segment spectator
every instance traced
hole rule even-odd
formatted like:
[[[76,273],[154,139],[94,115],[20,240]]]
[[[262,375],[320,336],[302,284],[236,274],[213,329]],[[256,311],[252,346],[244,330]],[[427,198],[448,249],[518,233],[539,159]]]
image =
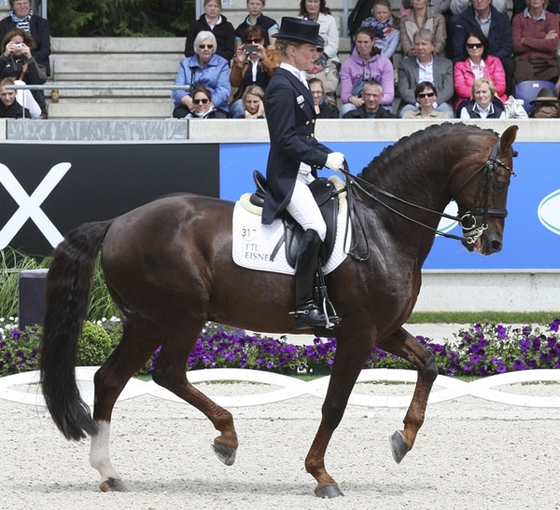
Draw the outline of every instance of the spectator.
[[[243,42],[243,37],[246,30],[249,27],[257,25],[263,27],[265,31],[265,45],[274,50],[274,45],[271,41],[271,36],[278,32],[278,25],[275,20],[262,14],[262,12],[265,6],[265,0],[247,0],[247,9],[249,14],[241,24],[235,29],[235,37],[236,47],[240,46]]]
[[[5,78],[0,81],[0,118],[21,118],[23,117],[30,118],[30,113],[28,109],[24,109],[16,100],[16,91],[6,89],[5,85],[14,85],[14,78]]]
[[[362,26],[371,28],[375,37],[375,46],[381,50],[381,55],[391,60],[398,47],[400,40],[399,20],[393,16],[391,10],[392,8],[389,0],[376,0],[372,10],[372,16],[367,18],[363,21]]]
[[[515,64],[514,79],[516,83],[528,80],[540,80],[556,82],[557,89],[560,89],[560,76],[557,51],[559,40],[560,29],[558,16],[545,10],[549,0],[527,0],[527,7],[524,12],[516,15],[512,22],[513,50],[515,56],[514,60]]]
[[[204,85],[198,85],[192,90],[193,104],[192,110],[186,115],[185,119],[206,119],[227,118],[228,116],[226,113],[216,108],[212,100],[212,94]]]
[[[398,71],[398,90],[404,106],[401,110],[401,118],[407,110],[416,110],[419,106],[416,102],[414,91],[419,82],[426,81],[434,84],[439,93],[438,104],[434,103],[434,108],[438,111],[446,112],[452,119],[454,115],[453,108],[448,102],[452,100],[454,94],[453,75],[453,66],[451,61],[443,57],[434,55],[433,33],[429,30],[422,28],[415,34],[414,39],[417,56],[403,59],[400,63]]]
[[[51,52],[50,41],[50,36],[48,22],[40,16],[33,14],[30,0],[9,0],[11,9],[7,17],[0,21],[0,41],[4,39],[7,33],[15,29],[20,29],[28,33],[31,37],[34,43],[31,54],[39,65],[44,67],[47,76],[51,74],[50,67],[49,56]],[[42,112],[42,118],[47,118],[48,114],[44,91],[33,91],[33,96],[40,107]]]
[[[470,33],[475,30],[481,31],[489,40],[489,55],[499,58],[504,68],[506,79],[506,95],[513,95],[513,76],[514,66],[512,57],[513,45],[510,20],[507,15],[500,12],[492,5],[492,0],[472,0],[472,6],[469,7],[458,16],[454,18],[452,35],[453,39],[453,57],[455,61],[462,58],[465,41]]]
[[[414,40],[414,35],[419,29],[424,28],[430,30],[433,34],[434,55],[439,55],[443,54],[445,49],[447,36],[446,25],[443,15],[436,13],[427,4],[427,0],[411,0],[411,9],[409,13],[401,19],[400,26],[402,52],[405,56],[412,57],[416,56],[416,52]]]
[[[364,101],[361,94],[364,84],[373,79],[380,83],[384,92],[381,105],[391,105],[394,98],[394,69],[390,60],[380,55],[380,50],[374,46],[375,38],[372,29],[362,26],[356,33],[356,46],[351,55],[343,64],[341,68],[341,98],[343,105],[340,112],[340,118],[346,113],[363,105]]]
[[[409,110],[404,113],[403,118],[406,119],[449,119],[449,115],[445,112],[436,111],[434,108],[434,103],[437,99],[437,90],[433,84],[424,80],[418,84],[415,89],[415,95],[418,106],[417,110]]]
[[[557,95],[554,90],[545,88],[539,91],[537,98],[533,101],[531,101],[532,108],[529,117],[532,118],[559,118],[560,114],[559,101]]]
[[[35,44],[32,50],[32,55],[38,63],[45,68],[47,75],[50,75],[50,69],[49,56],[51,52],[50,43],[50,36],[48,22],[40,16],[33,14],[30,0],[9,0],[11,9],[7,17],[0,21],[0,40],[3,40],[7,33],[17,28],[29,33]]]
[[[326,5],[326,0],[300,0],[299,17],[313,21],[320,25],[320,30],[319,34],[322,38],[324,42],[324,53],[328,59],[339,62],[338,52],[339,50],[339,33],[335,18],[331,14],[331,10]]]
[[[256,119],[264,119],[265,117],[264,102],[263,104],[264,96],[264,92],[262,88],[257,85],[250,85],[245,90],[242,97],[243,113],[237,118]]]
[[[430,6],[434,12],[444,15],[450,13],[450,5],[453,0],[430,0]],[[402,0],[401,12],[403,9],[407,14],[411,8],[411,0]],[[470,0],[466,0],[467,2]]]
[[[450,11],[455,15],[459,15],[465,11],[470,5],[472,0],[450,0]],[[507,15],[507,0],[492,0],[492,4],[496,9],[499,12]],[[514,0],[514,2],[518,0]]]
[[[513,0],[512,19],[518,14],[523,12],[527,6],[526,0]],[[560,0],[550,0],[545,9],[553,14],[560,14]]]
[[[268,48],[265,41],[266,31],[262,26],[258,25],[248,26],[245,32],[242,45],[237,48],[236,54],[230,75],[230,82],[232,86],[237,88],[232,101],[231,108],[232,118],[240,117],[243,113],[243,109],[242,96],[245,88],[251,85],[258,85],[265,91],[271,77],[273,69],[279,66],[281,61],[280,54],[275,50]]]
[[[363,99],[363,104],[357,108],[349,111],[343,115],[343,118],[348,119],[376,119],[399,118],[381,106],[381,102],[383,95],[383,89],[380,83],[375,80],[371,80],[364,84],[362,93]]]
[[[504,104],[508,99],[505,93],[506,88],[505,73],[502,65],[499,59],[488,54],[489,46],[489,40],[479,31],[472,31],[465,41],[464,50],[465,60],[456,63],[454,69],[454,83],[456,95],[455,108],[457,108],[461,102],[471,97],[472,89],[472,85],[477,78],[486,77],[490,78],[493,82],[497,95]]]
[[[225,112],[229,112],[227,103],[231,89],[229,79],[229,69],[228,62],[216,53],[216,39],[213,33],[209,31],[200,31],[194,40],[195,56],[182,59],[174,85],[185,85],[188,90],[174,90],[172,94],[175,103],[174,118],[185,118],[193,109],[194,105],[190,90],[199,85],[204,85],[211,93],[215,107]]]
[[[505,111],[504,106],[500,99],[496,97],[495,92],[494,85],[491,79],[483,77],[478,79],[473,83],[471,99],[463,102],[459,107],[459,118],[464,120],[474,118],[487,119],[485,118],[501,119],[505,118]]]
[[[196,38],[199,32],[204,31],[209,31],[213,33],[216,39],[215,53],[225,59],[229,65],[235,53],[235,31],[233,25],[227,21],[226,17],[220,14],[222,7],[221,0],[204,0],[203,6],[205,13],[201,15],[199,19],[194,21],[189,28],[187,34],[184,55],[188,57],[194,56],[196,52]]]
[[[339,113],[338,109],[334,103],[332,103],[326,95],[323,82],[318,78],[312,78],[308,80],[309,88],[313,96],[314,103],[314,107],[317,118],[339,118]]]
[[[322,83],[324,95],[328,98],[330,102],[334,104],[336,101],[336,93],[340,80],[338,67],[332,59],[326,57],[322,47],[317,47],[317,57],[310,70],[306,72],[307,79],[318,78]],[[322,40],[321,35],[318,40]]]
[[[36,60],[32,55],[32,49],[35,44],[29,33],[19,29],[15,29],[7,33],[2,42],[0,61],[0,79],[10,77],[14,79],[16,84],[43,84],[46,80],[46,72],[44,67],[39,65]],[[19,104],[29,109],[32,118],[37,119],[41,117],[43,113],[35,97],[31,91],[21,89],[16,92],[16,97]]]

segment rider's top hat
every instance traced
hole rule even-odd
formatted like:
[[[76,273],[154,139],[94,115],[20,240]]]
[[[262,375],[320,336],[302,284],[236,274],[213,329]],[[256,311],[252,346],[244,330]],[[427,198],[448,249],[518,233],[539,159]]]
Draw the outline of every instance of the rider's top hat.
[[[324,44],[323,40],[319,38],[319,32],[320,24],[308,20],[291,17],[283,17],[281,22],[280,31],[271,36],[281,39],[293,40],[318,46],[323,47]]]
[[[538,95],[535,100],[531,101],[530,104],[533,105],[536,103],[557,103],[559,102],[557,94],[556,89],[543,88],[539,91]]]

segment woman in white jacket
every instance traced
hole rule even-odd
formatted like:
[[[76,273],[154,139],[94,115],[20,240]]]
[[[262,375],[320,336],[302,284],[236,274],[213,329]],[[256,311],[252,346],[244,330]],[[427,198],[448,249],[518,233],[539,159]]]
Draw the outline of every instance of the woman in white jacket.
[[[339,62],[338,54],[339,48],[339,32],[335,18],[331,15],[331,11],[326,5],[326,0],[300,0],[300,6],[299,17],[313,21],[320,25],[319,34],[324,39],[324,54],[335,62]]]

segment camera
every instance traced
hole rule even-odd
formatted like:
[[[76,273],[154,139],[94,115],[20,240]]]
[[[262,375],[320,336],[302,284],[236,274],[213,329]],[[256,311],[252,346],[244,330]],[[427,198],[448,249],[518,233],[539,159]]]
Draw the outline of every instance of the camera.
[[[16,43],[14,46],[15,49],[19,49],[18,50],[23,48],[23,43]]]
[[[246,45],[245,44],[244,49],[246,53],[250,53],[257,52],[258,50],[258,46],[256,45]]]

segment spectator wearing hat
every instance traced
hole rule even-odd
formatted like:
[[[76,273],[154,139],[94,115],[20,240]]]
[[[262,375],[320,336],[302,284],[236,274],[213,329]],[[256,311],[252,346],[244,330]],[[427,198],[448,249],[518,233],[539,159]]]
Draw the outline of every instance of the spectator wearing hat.
[[[318,265],[318,258],[327,230],[325,222],[308,186],[315,178],[317,170],[325,166],[336,171],[343,169],[344,155],[339,152],[333,152],[315,138],[314,131],[316,116],[313,97],[309,89],[305,72],[310,70],[317,57],[316,47],[324,45],[319,38],[319,24],[308,20],[291,17],[284,17],[276,37],[276,49],[280,52],[282,59],[280,66],[275,68],[265,93],[265,108],[270,140],[270,149],[267,166],[268,187],[265,197],[262,218],[263,224],[270,224],[286,211],[304,230],[297,258],[295,274],[295,329],[306,329],[340,323],[340,318],[325,311],[316,302],[314,297],[315,277]]]
[[[560,107],[558,98],[555,90],[546,88],[540,90],[536,99],[530,102],[532,106],[529,116],[531,118],[541,118],[556,119],[560,117]]]

